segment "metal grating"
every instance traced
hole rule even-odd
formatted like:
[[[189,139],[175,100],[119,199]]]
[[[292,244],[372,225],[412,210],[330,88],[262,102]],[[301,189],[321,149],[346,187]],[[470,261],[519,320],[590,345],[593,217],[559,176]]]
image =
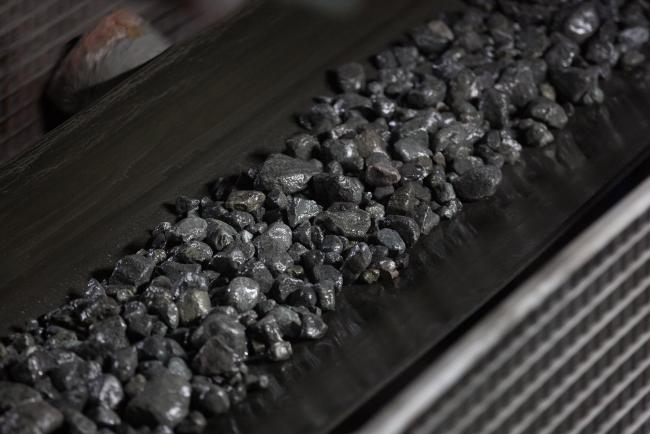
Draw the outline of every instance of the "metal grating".
[[[391,433],[398,432],[455,434],[552,433],[649,433],[650,427],[650,180],[649,179],[558,255],[496,310],[486,318],[363,429],[368,433]]]

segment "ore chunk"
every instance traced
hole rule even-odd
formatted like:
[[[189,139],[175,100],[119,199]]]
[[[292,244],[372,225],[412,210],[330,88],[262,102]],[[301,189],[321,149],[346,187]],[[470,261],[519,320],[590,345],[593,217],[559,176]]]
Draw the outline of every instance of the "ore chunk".
[[[545,56],[545,60],[552,70],[558,70],[570,67],[573,63],[580,53],[580,46],[573,41],[563,37],[562,39],[558,40],[552,48],[548,50]]]
[[[254,211],[263,205],[266,197],[264,193],[258,191],[242,190],[240,191],[235,191],[231,192],[225,204],[227,209],[249,212]]]
[[[348,209],[350,210],[332,211],[329,210],[322,213],[317,217],[317,221],[321,222],[326,228],[336,234],[355,239],[363,238],[367,233],[371,225],[370,215],[366,211],[359,209]]]
[[[319,103],[313,105],[308,112],[298,117],[299,123],[305,128],[317,134],[330,130],[340,123],[341,120],[335,109],[330,104],[324,103]]]
[[[4,381],[0,381],[0,414],[1,414],[11,409],[24,404],[36,402],[42,399],[40,394],[34,389],[26,385],[19,383]]]
[[[98,406],[90,409],[87,413],[91,420],[95,422],[99,427],[118,427],[121,423],[121,419],[119,415],[114,411],[102,406]]]
[[[315,201],[297,197],[290,201],[287,211],[287,217],[289,225],[294,228],[300,224],[307,221],[318,214],[322,211],[322,207]]]
[[[207,223],[204,219],[197,217],[187,217],[176,224],[171,230],[172,235],[186,243],[194,240],[201,241],[207,236]]]
[[[363,66],[358,63],[353,62],[340,66],[336,71],[336,75],[337,83],[341,91],[346,92],[356,92],[361,90],[365,84],[365,72]]]
[[[63,408],[62,411],[65,417],[65,426],[64,426],[66,433],[75,434],[95,434],[97,431],[97,427],[95,423],[81,412],[71,408]]]
[[[311,339],[321,339],[326,333],[328,328],[322,318],[317,315],[310,313],[305,313],[301,315],[302,327],[300,335],[302,338]]]
[[[456,192],[461,199],[473,201],[482,199],[494,195],[498,186],[501,181],[502,177],[501,171],[497,168],[493,166],[487,165],[475,168],[468,171],[462,175],[452,183]]]
[[[366,158],[372,154],[377,153],[386,154],[387,144],[383,137],[376,131],[372,129],[365,129],[356,137],[356,141],[359,155],[363,158]]]
[[[193,347],[200,348],[211,338],[217,338],[226,344],[239,358],[245,358],[247,354],[247,347],[245,331],[245,327],[234,318],[225,314],[219,313],[214,313],[205,318],[201,324],[192,334],[190,340]]]
[[[364,192],[364,186],[358,178],[340,175],[326,174],[320,174],[312,178],[314,194],[320,201],[326,205],[336,202],[345,202],[360,203]]]
[[[177,305],[181,324],[187,324],[204,317],[208,314],[211,308],[211,303],[210,298],[207,292],[202,290],[192,289],[183,293]]]
[[[510,121],[509,119],[510,105],[508,96],[505,92],[501,92],[495,89],[489,89],[483,96],[480,103],[480,108],[484,113],[485,119],[490,123],[493,128],[499,129],[508,127]]]
[[[61,412],[49,404],[44,401],[36,401],[34,402],[27,402],[17,406],[0,416],[0,432],[11,434],[15,433],[44,434],[52,433],[62,425],[63,421],[63,416]]]
[[[184,263],[204,263],[210,260],[213,254],[213,252],[209,245],[200,241],[190,241],[190,242],[181,246],[180,247],[177,254],[178,260]]]
[[[600,18],[597,10],[594,4],[590,2],[586,2],[576,7],[576,9],[569,15],[564,24],[564,33],[573,40],[580,43],[586,40],[596,32],[600,24]]]
[[[416,27],[411,33],[411,37],[419,49],[426,54],[432,54],[437,53],[445,49],[454,38],[454,34],[447,24],[443,21],[439,20],[434,20],[425,25]]]
[[[545,124],[530,120],[525,120],[520,123],[519,127],[525,130],[525,142],[528,146],[537,147],[543,147],[553,142],[554,138],[553,134],[550,131]]]
[[[577,103],[583,101],[585,97],[592,93],[598,86],[596,73],[594,70],[575,67],[561,69],[555,70],[550,74],[551,82],[555,87],[560,95],[565,99],[571,102]]]
[[[92,380],[88,385],[90,401],[94,403],[111,409],[113,409],[118,406],[124,397],[122,386],[118,378],[110,374],[104,374]]]
[[[149,281],[154,269],[155,265],[154,261],[146,257],[139,255],[130,255],[123,258],[118,261],[111,277],[111,280],[139,286]]]
[[[352,283],[357,280],[361,273],[367,269],[371,262],[372,258],[372,254],[367,244],[360,242],[349,249],[345,256],[345,259],[342,266],[341,271],[345,282]]]
[[[417,109],[423,109],[429,107],[433,107],[442,102],[445,98],[447,87],[444,81],[431,77],[407,93],[406,100],[410,106]]]
[[[310,159],[314,150],[319,148],[319,142],[314,136],[304,133],[299,133],[287,139],[286,143],[289,153],[295,157],[306,161]]]
[[[136,426],[145,425],[153,426],[160,425],[167,425],[173,427],[182,421],[188,413],[191,394],[191,388],[186,379],[162,370],[155,376],[147,380],[144,389],[130,400],[126,406],[125,413],[128,420]]]
[[[388,249],[391,254],[396,256],[401,254],[405,252],[406,246],[404,242],[398,232],[392,229],[385,228],[379,230],[376,235],[377,242],[384,246]]]
[[[231,281],[226,290],[226,303],[231,306],[235,307],[239,312],[243,312],[252,309],[257,303],[259,299],[260,287],[256,281],[247,277],[236,277]]]
[[[129,380],[135,373],[138,361],[137,350],[133,347],[128,347],[119,350],[113,353],[109,354],[107,363],[106,363],[108,372],[113,374],[123,382]]]
[[[380,227],[389,228],[395,230],[406,244],[410,246],[414,245],[418,240],[421,234],[420,228],[414,219],[408,216],[396,215],[388,215],[385,219],[379,222]]]
[[[531,117],[543,122],[549,126],[555,128],[564,128],[568,121],[568,117],[562,106],[553,101],[546,99],[539,99],[530,104],[529,110]]]
[[[97,354],[107,354],[119,349],[126,347],[128,343],[126,336],[126,324],[122,318],[118,317],[112,317],[95,324],[90,327],[88,339],[85,343],[88,351]]]
[[[351,139],[328,140],[323,142],[321,152],[326,162],[330,162],[334,161],[340,163],[343,169],[350,171],[360,171],[363,167],[363,159],[360,155],[357,143]]]
[[[432,153],[427,144],[422,142],[422,141],[412,137],[407,137],[395,142],[394,148],[397,155],[402,161],[410,161],[422,157],[431,157]]]
[[[196,411],[192,411],[176,428],[176,432],[180,434],[199,434],[203,433],[207,425],[207,421],[204,415],[200,412]]]
[[[229,346],[227,342],[220,336],[216,336],[208,339],[195,356],[192,363],[193,369],[200,374],[205,375],[216,375],[233,374],[237,369],[237,365],[242,361],[242,357],[236,350]]]
[[[270,191],[276,188],[285,193],[294,193],[305,189],[311,177],[320,172],[315,166],[308,162],[280,154],[273,154],[262,165],[257,176],[256,182],[266,191]]]
[[[199,409],[209,415],[214,415],[224,413],[230,409],[230,400],[226,390],[219,386],[212,384],[197,384],[193,384],[194,395]]]

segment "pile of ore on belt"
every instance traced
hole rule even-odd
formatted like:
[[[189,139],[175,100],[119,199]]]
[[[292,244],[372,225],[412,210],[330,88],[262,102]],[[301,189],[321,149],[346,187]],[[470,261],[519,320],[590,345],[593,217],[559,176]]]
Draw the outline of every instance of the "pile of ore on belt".
[[[91,280],[75,299],[23,327],[0,344],[0,433],[199,433],[206,425],[206,419],[242,401],[250,390],[266,387],[269,378],[250,372],[246,362],[259,359],[284,360],[292,356],[292,341],[322,338],[328,329],[322,313],[335,309],[337,294],[345,284],[395,279],[408,264],[408,249],[443,220],[461,213],[462,203],[491,197],[500,185],[502,165],[516,163],[523,149],[548,145],[566,124],[574,105],[602,103],[604,95],[599,84],[615,68],[631,68],[645,61],[640,50],[649,38],[646,0],[573,1],[569,0],[472,0],[469,10],[422,24],[410,32],[408,40],[373,57],[374,69],[350,62],[334,71],[339,94],[320,98],[298,120],[306,131],[288,139],[286,153],[270,155],[262,165],[236,177],[219,180],[209,197],[177,199],[178,221],[155,226],[149,247],[119,260],[107,282]]]

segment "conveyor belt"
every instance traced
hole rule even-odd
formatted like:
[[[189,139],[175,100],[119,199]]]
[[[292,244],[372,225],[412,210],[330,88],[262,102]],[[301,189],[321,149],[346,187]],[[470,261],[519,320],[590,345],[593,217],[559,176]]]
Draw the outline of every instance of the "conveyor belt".
[[[181,194],[201,196],[207,192],[206,182],[252,165],[263,155],[282,146],[282,139],[296,130],[293,115],[308,105],[308,97],[329,92],[324,72],[345,61],[366,58],[402,35],[404,30],[443,9],[458,6],[455,2],[399,1],[368,1],[349,15],[328,14],[283,3],[264,3],[239,15],[227,27],[208,31],[191,42],[174,48],[140,71],[124,85],[50,135],[32,151],[0,170],[0,236],[5,250],[0,263],[0,322],[4,328],[58,305],[68,290],[84,283],[92,270],[101,275],[124,251],[135,251],[146,238],[145,229],[170,216],[163,205]],[[440,343],[473,313],[498,294],[589,212],[597,202],[646,159],[650,125],[646,115],[650,108],[647,76],[622,76],[607,85],[607,105],[580,110],[554,148],[528,152],[522,165],[508,169],[497,197],[468,207],[460,218],[436,230],[413,251],[411,267],[396,287],[368,286],[346,289],[336,312],[326,317],[331,329],[323,341],[298,346],[292,361],[271,366],[271,388],[238,406],[231,414],[213,422],[227,432],[323,432],[337,425],[416,360]]]

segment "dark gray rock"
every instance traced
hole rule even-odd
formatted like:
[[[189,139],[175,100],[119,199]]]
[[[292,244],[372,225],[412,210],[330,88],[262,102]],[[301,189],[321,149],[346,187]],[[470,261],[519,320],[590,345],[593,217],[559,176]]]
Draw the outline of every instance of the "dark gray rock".
[[[180,423],[188,413],[192,388],[186,379],[162,370],[154,377],[147,380],[143,390],[131,399],[125,407],[125,417],[135,426],[147,425],[153,427],[160,425],[166,425],[173,427]]]
[[[247,277],[235,277],[230,283],[226,289],[225,296],[225,301],[227,305],[232,306],[240,312],[243,312],[251,309],[256,305],[259,300],[260,292],[260,285],[254,280]]]
[[[139,286],[149,281],[153,272],[155,265],[154,261],[144,256],[138,255],[129,255],[119,260],[116,265],[111,276],[111,280],[134,285]]]
[[[361,273],[367,269],[371,262],[372,258],[372,254],[367,244],[360,242],[353,246],[346,252],[344,261],[341,270],[344,281],[348,283],[352,283],[357,280]]]
[[[313,164],[305,161],[280,154],[273,154],[262,165],[257,176],[256,182],[266,191],[270,191],[276,188],[286,193],[295,193],[306,188],[311,177],[320,172]]]
[[[370,216],[366,211],[359,209],[350,209],[352,210],[332,211],[326,211],[322,213],[317,217],[317,221],[325,226],[325,228],[337,235],[342,235],[349,238],[357,239],[364,238],[370,228],[371,222]]]
[[[206,316],[210,312],[211,306],[210,298],[207,292],[202,290],[192,289],[183,293],[177,304],[179,314],[180,324],[186,324],[191,323]]]
[[[562,106],[553,101],[546,99],[539,99],[530,104],[529,111],[531,117],[539,121],[543,122],[550,127],[557,128],[564,128],[568,121],[568,117]]]
[[[63,425],[63,415],[60,411],[44,401],[35,401],[33,402],[27,402],[17,406],[0,416],[0,432],[3,434],[25,433],[32,434],[48,434],[53,432]]]
[[[453,182],[454,188],[456,192],[461,199],[470,201],[482,199],[494,195],[499,184],[502,178],[501,172],[497,167],[487,165],[470,170],[461,176],[457,180]]]
[[[194,240],[201,241],[207,236],[207,223],[204,219],[197,217],[187,217],[176,224],[170,231],[173,236],[181,240],[185,243],[187,243]]]
[[[300,224],[305,222],[316,216],[322,211],[322,207],[316,201],[298,197],[294,197],[289,203],[287,211],[287,220],[290,226],[294,228]]]
[[[234,191],[230,193],[225,204],[226,208],[233,211],[235,210],[249,212],[255,211],[264,204],[266,198],[265,194],[259,191],[251,190],[242,190],[238,191]]]

